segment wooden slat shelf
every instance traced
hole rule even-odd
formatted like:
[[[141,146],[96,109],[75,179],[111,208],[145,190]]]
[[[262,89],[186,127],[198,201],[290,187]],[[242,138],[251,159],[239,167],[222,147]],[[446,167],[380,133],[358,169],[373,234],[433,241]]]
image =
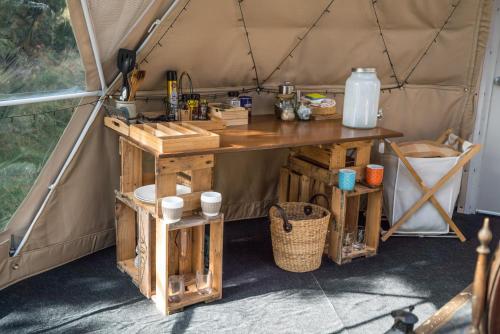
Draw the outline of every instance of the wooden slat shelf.
[[[155,218],[156,218],[156,216],[155,205],[146,203],[139,200],[134,196],[133,192],[124,193],[120,193],[122,192],[116,190],[115,193],[117,199],[128,206],[135,211],[139,211],[138,210],[139,207],[146,211],[147,212]]]
[[[367,246],[363,249],[359,250],[355,250],[353,249],[349,254],[345,255],[343,255],[342,259],[342,263],[350,262],[353,259],[359,257],[367,257],[376,255],[377,251],[376,249],[372,247]]]
[[[182,298],[179,302],[170,302],[168,306],[168,312],[171,313],[193,304],[215,300],[220,298],[219,292],[215,289],[209,294],[205,294],[203,295],[199,294],[196,288],[195,273],[184,274],[184,278],[186,290]],[[133,258],[117,262],[118,269],[130,276],[134,284],[138,286],[139,274],[138,268],[135,267]],[[156,293],[153,289],[151,299],[156,302]]]
[[[178,302],[169,302],[168,309],[168,313],[170,314],[181,310],[185,307],[195,304],[203,302],[209,302],[215,300],[220,299],[220,293],[214,288],[210,294],[201,295],[196,291],[188,291],[184,292],[183,298]],[[152,297],[152,299],[155,303],[157,297],[155,293]]]
[[[214,221],[218,221],[222,219],[223,219],[223,215],[219,214],[218,216],[212,217],[207,217],[200,214],[201,215],[196,215],[185,217],[182,218],[179,222],[168,224],[169,228],[169,231],[173,231],[188,228],[205,225],[209,224]]]
[[[380,187],[369,187],[362,184],[357,183],[353,191],[348,191],[346,195],[347,195],[347,197],[359,196],[362,195],[376,192],[381,191],[382,188]]]
[[[191,215],[184,217],[178,222],[169,224],[169,231],[173,231],[192,227],[205,225],[209,224],[214,221],[218,221],[224,218],[222,214],[212,217],[207,217],[201,213],[198,215]],[[116,198],[129,207],[135,211],[138,211],[138,208],[141,208],[150,214],[152,217],[157,218],[154,205],[143,202],[139,200],[134,196],[132,192],[126,193],[122,193],[115,190]]]

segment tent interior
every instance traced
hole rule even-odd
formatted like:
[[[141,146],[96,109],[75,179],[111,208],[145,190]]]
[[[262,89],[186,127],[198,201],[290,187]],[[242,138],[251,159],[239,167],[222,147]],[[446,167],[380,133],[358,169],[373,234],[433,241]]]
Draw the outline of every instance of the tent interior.
[[[478,104],[486,52],[492,38],[492,18],[495,14],[493,0],[424,0],[414,1],[380,0],[353,1],[345,0],[210,0],[67,0],[67,10],[84,70],[86,92],[99,92],[98,96],[83,97],[27,195],[0,232],[0,320],[1,332],[87,332],[91,331],[162,332],[307,332],[314,333],[353,332],[384,332],[392,326],[391,310],[414,306],[421,323],[472,282],[476,257],[477,235],[483,216],[455,213],[454,218],[469,240],[463,243],[454,238],[392,238],[381,244],[378,256],[339,266],[324,257],[321,269],[305,274],[288,273],[274,266],[267,214],[271,205],[278,202],[279,175],[291,151],[287,148],[216,154],[213,189],[223,194],[222,210],[225,220],[223,298],[212,303],[195,305],[166,318],[159,314],[152,304],[115,265],[115,192],[120,186],[119,135],[104,126],[107,104],[118,98],[122,76],[115,63],[120,48],[136,50],[138,68],[147,72],[136,101],[138,111],[165,111],[166,71],[189,72],[194,90],[212,102],[235,90],[252,97],[252,115],[273,114],[278,85],[290,80],[303,92],[318,92],[335,97],[338,111],[343,109],[345,85],[353,67],[374,67],[381,83],[380,102],[384,115],[377,125],[405,134],[394,141],[432,140],[448,129],[472,142],[477,129]],[[465,166],[456,210],[467,213],[469,166]],[[500,232],[498,218],[490,219],[496,246]],[[379,152],[374,147],[371,157],[377,162]]]

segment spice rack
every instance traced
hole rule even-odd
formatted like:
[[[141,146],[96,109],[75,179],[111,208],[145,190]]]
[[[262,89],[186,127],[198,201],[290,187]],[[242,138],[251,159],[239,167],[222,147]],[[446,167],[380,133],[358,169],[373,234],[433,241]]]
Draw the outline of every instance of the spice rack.
[[[329,203],[320,198],[318,202],[325,207],[329,206],[332,216],[325,244],[325,254],[339,265],[349,262],[354,258],[374,256],[377,252],[380,229],[382,202],[382,187],[371,188],[360,183],[364,180],[366,167],[370,162],[370,155],[373,142],[371,140],[345,143],[331,145],[307,146],[292,149],[287,166],[281,169],[279,192],[279,201],[308,201],[311,196],[317,193],[325,193],[330,199]],[[347,257],[342,255],[342,246],[346,232],[353,232],[357,230],[360,207],[362,197],[368,197],[366,216],[366,246],[363,250],[351,252]],[[350,192],[342,191],[337,187],[339,170],[343,168],[349,168],[356,171],[356,185],[354,191]]]
[[[222,267],[223,233],[224,218],[222,214],[209,218],[200,215],[201,207],[200,199],[201,193],[212,189],[214,155],[200,155],[177,157],[168,157],[163,147],[146,143],[131,136],[134,126],[129,127],[129,136],[124,136],[124,126],[118,122],[120,130],[114,129],[121,134],[119,141],[121,160],[120,190],[116,192],[116,240],[117,266],[123,272],[129,275],[144,296],[152,299],[163,314],[177,312],[190,305],[222,298]],[[161,201],[163,197],[176,195],[176,186],[179,182],[191,186],[191,193],[180,195],[184,200],[183,217],[178,223],[165,224],[162,219]],[[180,301],[171,303],[168,299],[168,283],[170,275],[183,275],[186,289]],[[212,272],[212,292],[208,294],[198,294],[195,282],[195,273],[206,267]],[[143,184],[155,183],[156,203],[150,204],[140,201],[134,197],[133,191]],[[154,159],[154,169],[151,176],[146,170],[143,161],[144,155],[148,155]],[[205,229],[209,225],[209,261],[205,263]],[[185,141],[199,137],[210,138],[204,129],[199,136],[191,133],[183,133]],[[147,129],[149,134],[159,137],[164,141],[174,139],[154,132]],[[148,128],[169,132],[155,124],[147,124]],[[135,267],[136,247],[140,258],[140,265]],[[199,133],[199,131],[187,125],[186,129]],[[182,132],[179,128],[167,125],[171,129]],[[109,120],[108,124],[117,125]]]

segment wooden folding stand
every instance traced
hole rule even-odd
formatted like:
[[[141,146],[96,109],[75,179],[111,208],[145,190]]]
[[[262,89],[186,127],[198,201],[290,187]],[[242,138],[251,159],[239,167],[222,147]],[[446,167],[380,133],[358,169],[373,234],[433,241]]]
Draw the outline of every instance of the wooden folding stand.
[[[410,207],[394,225],[382,236],[382,240],[385,241],[391,236],[414,214],[428,201],[430,201],[440,215],[456,234],[463,243],[466,239],[466,238],[447,213],[438,201],[434,195],[465,165],[480,151],[480,145],[476,144],[471,145],[460,157],[457,163],[437,182],[430,188],[426,186],[424,182],[412,166],[396,142],[386,141],[389,142],[392,149],[408,170],[423,193],[422,197]],[[434,143],[441,144],[446,141],[451,133],[450,128],[438,138]],[[462,138],[456,138],[461,146],[464,142]]]

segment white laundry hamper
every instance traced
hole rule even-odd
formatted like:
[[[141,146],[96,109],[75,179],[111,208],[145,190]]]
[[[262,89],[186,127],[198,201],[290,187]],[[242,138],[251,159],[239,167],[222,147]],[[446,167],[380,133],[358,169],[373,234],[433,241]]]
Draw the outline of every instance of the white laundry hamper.
[[[391,226],[395,224],[412,205],[419,200],[423,193],[413,177],[400,159],[395,155],[388,153],[382,155],[382,163],[385,167],[384,186],[384,208],[388,219]],[[437,209],[428,201],[398,229],[396,234],[415,235],[439,235],[449,233],[449,226],[439,214]],[[455,157],[431,158],[421,158],[407,157],[407,159],[429,189],[436,183],[461,159],[462,155]],[[463,168],[461,168],[448,182],[436,192],[435,197],[447,213],[451,217],[459,194]]]

